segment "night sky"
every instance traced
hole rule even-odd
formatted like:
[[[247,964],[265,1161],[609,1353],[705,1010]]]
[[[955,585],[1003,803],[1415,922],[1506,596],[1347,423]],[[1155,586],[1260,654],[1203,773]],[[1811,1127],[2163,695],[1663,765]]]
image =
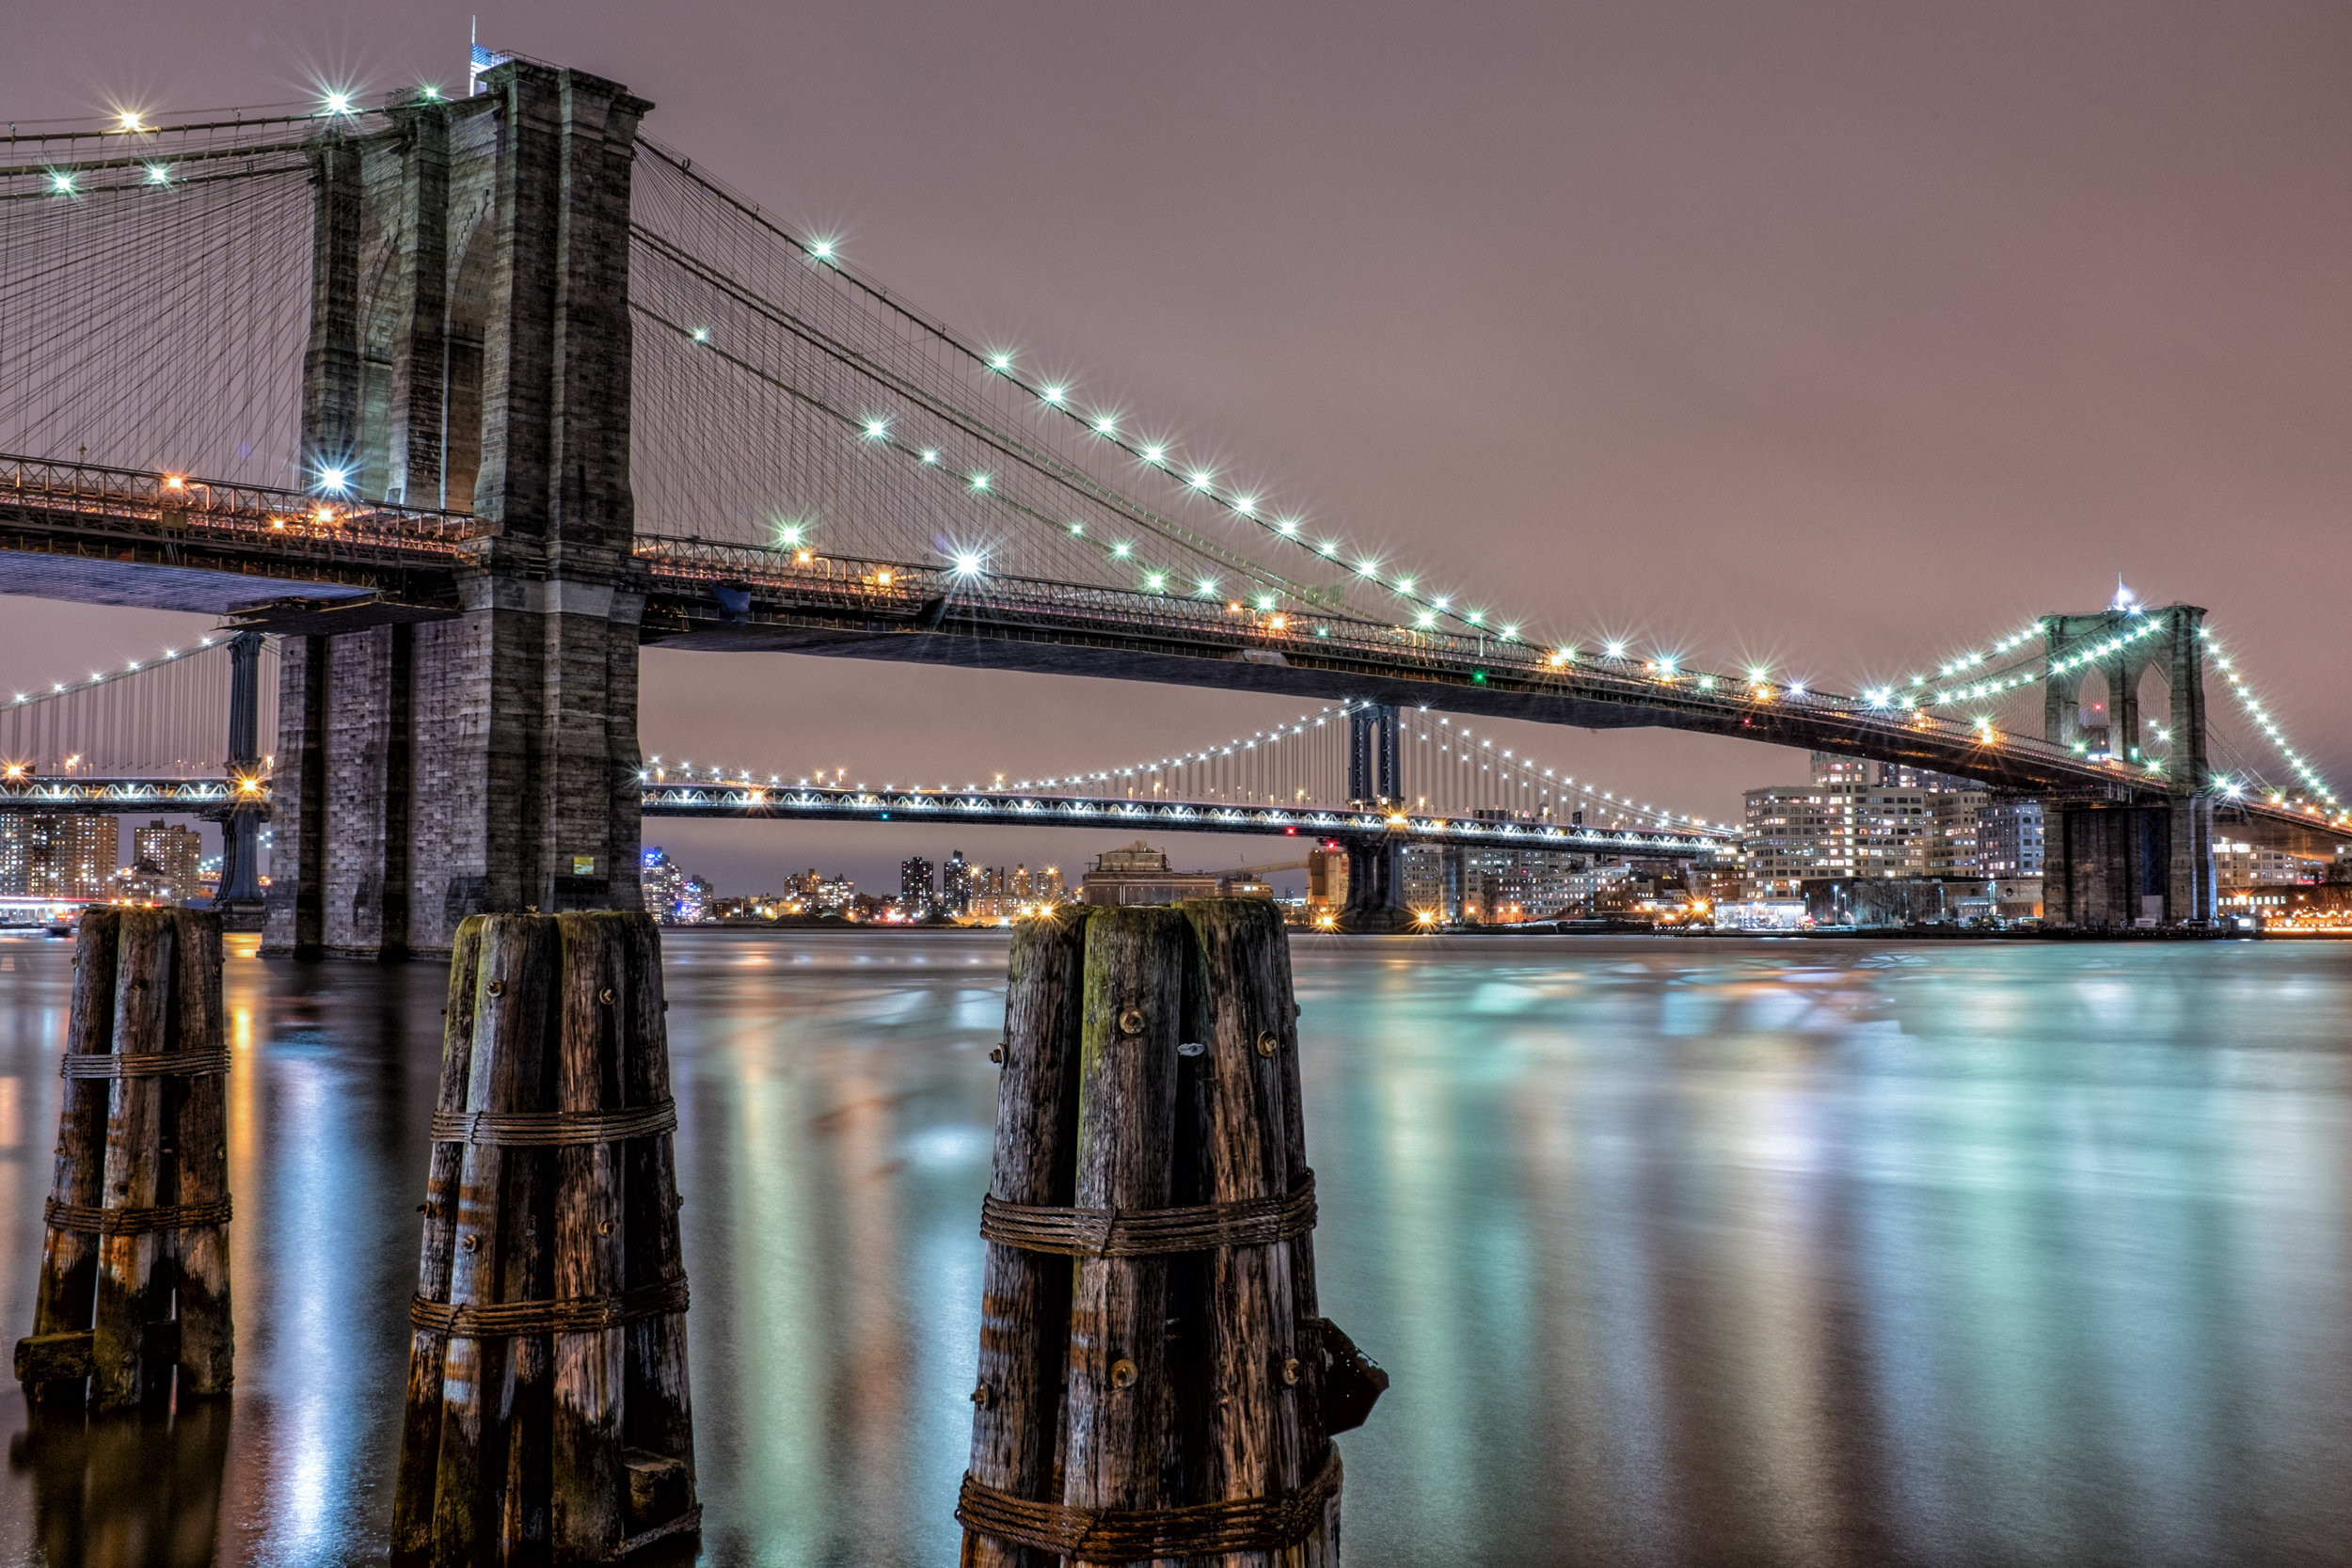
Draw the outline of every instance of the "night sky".
[[[1613,5],[636,4],[570,0],[484,9],[483,41],[619,79],[657,103],[647,130],[773,211],[838,235],[850,261],[923,309],[1207,448],[1235,475],[1552,636],[1619,637],[1721,669],[1757,659],[1843,690],[1904,675],[2050,612],[2098,609],[2122,577],[2149,600],[2196,602],[2337,787],[2352,781],[2352,654],[2345,651],[2345,410],[2352,394],[2352,9],[2338,4]],[[1182,750],[1293,715],[1300,703],[1216,692],[755,655],[649,654],[644,662],[644,750],[874,780],[1059,772]],[[463,79],[469,12],[461,5],[83,4],[13,8],[0,89],[11,119],[259,104]],[[1741,787],[1803,777],[1803,754],[1677,735],[1518,728],[1511,740],[1567,771],[1708,817],[1735,816]],[[949,848],[938,831],[659,823],[647,834],[733,892],[813,863],[879,881],[902,854]],[[0,599],[0,679],[46,679],[182,638],[189,618]],[[976,831],[956,841],[977,860],[1078,864],[1095,839]],[[1217,867],[1279,857],[1270,840],[1170,842],[1178,863]]]

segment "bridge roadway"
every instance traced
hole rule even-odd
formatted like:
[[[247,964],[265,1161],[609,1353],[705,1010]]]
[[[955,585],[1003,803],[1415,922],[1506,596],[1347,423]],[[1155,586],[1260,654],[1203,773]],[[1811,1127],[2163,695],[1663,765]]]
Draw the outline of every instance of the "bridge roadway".
[[[1597,729],[1665,727],[1902,763],[1979,781],[1996,789],[2057,798],[2161,800],[2164,782],[2152,772],[2090,761],[2067,748],[1831,692],[1652,666],[1581,651],[1569,658],[1528,642],[1412,630],[1346,614],[1264,614],[1236,603],[728,544],[640,531],[627,572],[647,594],[640,639],[648,645],[936,663],[1243,689],[1327,700],[1354,699]],[[507,547],[493,525],[457,514],[336,502],[314,496],[154,473],[0,456],[0,593],[228,614],[233,626],[316,634],[459,614],[459,581]],[[2233,801],[2231,815],[2304,842],[2340,842],[2347,835],[2301,811]]]
[[[765,785],[716,782],[647,784],[642,795],[643,815],[659,817],[944,823],[958,825],[1132,829],[1144,831],[1370,839],[1685,860],[1731,850],[1735,843],[1729,834],[1612,829],[1538,821],[1503,821],[1343,808],[1141,800],[984,790],[938,791]],[[95,815],[183,814],[217,819],[238,804],[268,803],[268,780],[8,776],[0,773],[0,813],[55,812]]]
[[[1676,859],[1730,853],[1736,843],[1729,834],[1608,829],[1534,820],[1502,821],[1350,808],[1136,800],[977,790],[903,791],[677,783],[648,785],[643,793],[645,816],[872,821],[1038,827],[1102,828],[1372,840]]]

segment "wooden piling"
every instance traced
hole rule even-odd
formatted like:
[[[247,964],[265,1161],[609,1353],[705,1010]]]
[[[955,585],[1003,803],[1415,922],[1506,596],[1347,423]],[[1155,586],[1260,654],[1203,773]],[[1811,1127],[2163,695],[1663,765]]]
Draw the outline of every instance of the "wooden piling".
[[[220,917],[207,911],[94,909],[86,913],[79,934],[57,1144],[33,1335],[16,1345],[16,1373],[36,1403],[88,1402],[103,1410],[169,1398],[175,1386],[188,1397],[227,1392],[234,1374],[226,1226],[230,1215],[222,1079],[230,1061],[221,1027]]]
[[[427,1191],[391,1546],[397,1560],[449,1564],[606,1561],[698,1530],[685,1384],[685,1278],[677,1240],[670,1091],[658,936],[646,915],[604,913],[474,916],[458,932]]]
[[[990,1243],[972,1465],[959,1500],[965,1564],[1217,1564],[1237,1568],[1331,1568],[1339,1560],[1339,1465],[1329,1433],[1359,1421],[1387,1378],[1315,1314],[1311,1241],[1314,1188],[1305,1160],[1286,933],[1263,901],[1217,899],[1169,907],[1097,910],[1081,921],[1026,927],[1014,946],[994,1171],[981,1227]],[[1082,974],[1073,1019],[1068,990],[1073,971]],[[1069,1277],[1066,1319],[1054,1276]]]
[[[1087,911],[1080,906],[1022,926],[1011,946],[1005,1036],[995,1051],[1003,1070],[990,1190],[1010,1203],[1067,1207],[1073,1197]],[[978,1381],[972,1394],[975,1406],[971,1471],[980,1481],[1025,1499],[1057,1498],[1056,1454],[1073,1269],[1067,1259],[990,1242],[985,1261]],[[966,1568],[1050,1568],[1058,1559],[1025,1545],[967,1531],[961,1558]]]

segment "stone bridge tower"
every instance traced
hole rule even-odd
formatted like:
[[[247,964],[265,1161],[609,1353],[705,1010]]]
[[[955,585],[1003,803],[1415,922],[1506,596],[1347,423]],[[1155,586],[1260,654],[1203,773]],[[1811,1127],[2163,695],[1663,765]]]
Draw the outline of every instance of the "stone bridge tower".
[[[2212,808],[2204,716],[2202,609],[2185,605],[2145,609],[2121,604],[2098,614],[2045,616],[2044,739],[2060,746],[2090,742],[2080,723],[2078,696],[2085,666],[2059,673],[2055,662],[2066,649],[2130,637],[2132,641],[2090,666],[2103,679],[2106,749],[2132,785],[2110,800],[2045,801],[2044,911],[2050,924],[2081,927],[2127,927],[2152,915],[2164,925],[2211,922],[2217,914],[2212,854]],[[2151,667],[2162,672],[2169,694],[2169,753],[2162,775],[2148,774],[2138,688]],[[2135,637],[2153,622],[2163,629],[2154,635]]]
[[[282,662],[266,951],[380,958],[448,950],[457,923],[471,912],[639,907],[637,739],[637,629],[645,593],[631,554],[629,214],[635,129],[649,106],[615,82],[516,60],[486,72],[479,96],[397,107],[388,132],[324,139],[316,150],[313,293],[302,390],[304,452],[322,489],[339,475],[353,497],[471,514],[499,525],[480,569],[465,574],[451,615],[290,638]]]

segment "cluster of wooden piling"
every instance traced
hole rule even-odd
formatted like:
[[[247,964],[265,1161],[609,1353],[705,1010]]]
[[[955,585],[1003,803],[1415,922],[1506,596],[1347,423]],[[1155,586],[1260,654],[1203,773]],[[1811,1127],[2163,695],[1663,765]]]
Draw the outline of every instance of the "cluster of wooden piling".
[[[15,1347],[15,1373],[36,1403],[118,1408],[181,1395],[224,1394],[233,1380],[224,1078],[230,1063],[221,1013],[220,918],[210,911],[99,908],[85,912],[78,935],[53,1184],[32,1335]]]
[[[1263,901],[1217,898],[1170,907],[1070,911],[1023,927],[1013,946],[992,1185],[981,1226],[988,1245],[972,1458],[957,1509],[971,1568],[1043,1568],[1052,1562],[1205,1561],[1328,1565],[1338,1560],[1340,1470],[1331,1433],[1359,1423],[1387,1379],[1317,1313],[1312,1248],[1313,1182],[1304,1156],[1295,1022],[1285,933]]]
[[[456,936],[424,1224],[392,1542],[395,1558],[448,1563],[607,1560],[698,1531],[686,1359],[687,1283],[678,1242],[669,1069],[658,932],[647,915],[605,913],[472,916]]]

